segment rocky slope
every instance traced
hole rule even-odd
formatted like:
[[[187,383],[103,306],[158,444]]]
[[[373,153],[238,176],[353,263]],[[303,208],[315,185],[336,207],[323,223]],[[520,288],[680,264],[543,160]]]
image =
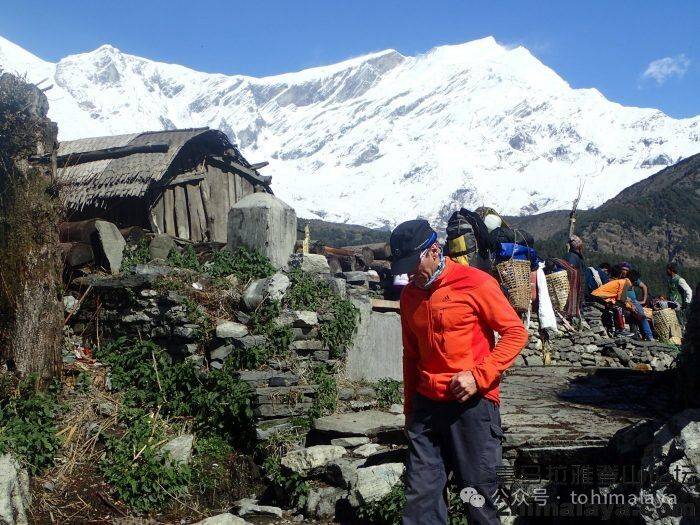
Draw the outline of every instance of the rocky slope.
[[[596,89],[575,89],[523,47],[505,48],[490,37],[460,45],[439,47],[413,58],[389,49],[328,66],[263,78],[202,73],[178,65],[166,64],[126,54],[108,44],[88,53],[69,56],[54,64],[42,60],[0,37],[0,68],[24,74],[32,81],[50,83],[51,117],[59,122],[62,139],[176,127],[209,126],[224,130],[252,161],[269,160],[276,193],[296,207],[300,216],[372,226],[390,226],[419,214],[440,224],[450,207],[491,205],[508,214],[524,214],[568,208],[582,179],[587,183],[581,207],[597,206],[631,184],[700,150],[700,117],[676,120],[657,110],[624,107],[609,101]]]

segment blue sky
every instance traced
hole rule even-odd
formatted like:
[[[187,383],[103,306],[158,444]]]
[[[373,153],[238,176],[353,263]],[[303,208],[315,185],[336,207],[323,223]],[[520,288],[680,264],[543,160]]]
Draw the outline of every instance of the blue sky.
[[[46,60],[55,61],[68,54],[91,50],[107,42],[123,51],[161,61],[177,63],[202,71],[261,76],[281,73],[334,62],[373,51],[393,48],[406,55],[422,53],[438,45],[460,43],[490,35],[508,45],[522,44],[575,87],[595,87],[611,100],[627,105],[658,107],[675,118],[700,115],[700,1],[566,1],[512,2],[337,0],[216,1],[168,0],[71,1],[3,0],[0,15],[0,34]]]

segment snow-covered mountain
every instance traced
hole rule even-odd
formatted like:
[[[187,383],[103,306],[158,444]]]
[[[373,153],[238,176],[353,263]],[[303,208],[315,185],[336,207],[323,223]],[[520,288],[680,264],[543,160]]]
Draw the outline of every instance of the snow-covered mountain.
[[[439,223],[453,207],[489,205],[509,215],[569,208],[582,179],[586,181],[581,206],[596,206],[626,187],[683,158],[700,151],[700,117],[676,120],[658,110],[626,107],[609,101],[596,89],[575,89],[523,47],[505,48],[490,37],[460,45],[438,47],[421,56],[406,57],[391,49],[328,66],[263,78],[206,73],[125,54],[108,44],[88,53],[68,56],[55,64],[44,61],[0,37],[0,69],[25,74],[29,81],[55,85],[47,94],[51,105],[49,116],[58,122],[60,139],[180,127],[210,126],[225,131],[251,162],[269,160],[275,193],[295,207],[300,216],[375,226],[391,225],[420,215]]]

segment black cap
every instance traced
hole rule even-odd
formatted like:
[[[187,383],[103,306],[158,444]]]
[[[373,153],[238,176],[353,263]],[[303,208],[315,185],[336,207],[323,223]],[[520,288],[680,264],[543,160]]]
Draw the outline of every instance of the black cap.
[[[390,238],[390,244],[392,255],[392,259],[391,268],[394,275],[406,274],[415,269],[419,262],[420,253],[437,241],[437,234],[426,220],[421,219],[417,219],[400,223],[393,231]]]

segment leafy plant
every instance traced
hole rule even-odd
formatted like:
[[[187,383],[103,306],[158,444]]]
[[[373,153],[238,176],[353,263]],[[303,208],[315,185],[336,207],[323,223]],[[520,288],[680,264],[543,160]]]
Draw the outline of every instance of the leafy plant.
[[[337,297],[329,304],[328,310],[331,316],[330,320],[320,323],[320,333],[321,339],[331,352],[331,356],[335,358],[339,357],[347,344],[351,342],[353,336],[357,328],[359,316],[359,310],[348,300],[341,299]]]
[[[0,399],[0,453],[11,451],[26,463],[31,473],[36,475],[52,464],[60,445],[60,441],[56,434],[55,419],[59,412],[60,406],[52,395],[35,390],[36,377],[30,375],[17,386],[16,390],[9,395]]]
[[[293,427],[292,428],[272,435],[264,444],[259,446],[258,452],[262,454],[264,458],[262,466],[266,476],[272,483],[278,502],[285,506],[301,507],[305,504],[309,489],[308,482],[296,473],[283,468],[281,460],[287,452],[301,441],[299,428]]]
[[[171,265],[178,268],[200,271],[202,270],[202,266],[192,245],[188,245],[180,252],[174,248],[169,252],[167,260]]]
[[[144,237],[139,240],[135,246],[127,246],[124,251],[123,259],[121,268],[123,272],[129,272],[133,271],[134,267],[139,264],[146,264],[151,260],[149,248],[149,242],[148,238]]]
[[[112,485],[118,497],[134,510],[142,512],[163,508],[175,498],[186,493],[191,479],[191,471],[188,465],[172,464],[166,454],[161,453],[161,447],[165,441],[164,422],[156,415],[147,413],[138,409],[126,409],[120,413],[120,419],[126,428],[124,434],[117,436],[108,436],[105,445],[106,455],[100,463],[100,468],[107,481]]]
[[[256,310],[252,312],[250,320],[251,333],[258,335],[265,335],[269,341],[270,347],[268,350],[269,355],[284,355],[288,350],[290,345],[293,340],[293,333],[290,327],[277,325],[276,320],[281,312],[281,305],[279,301],[275,301],[265,300]]]
[[[393,404],[400,404],[402,401],[402,382],[389,378],[382,378],[377,381],[375,388],[377,395],[377,401],[380,407],[388,408]]]
[[[285,302],[290,308],[298,310],[318,310],[332,300],[333,293],[328,282],[323,281],[312,275],[304,272],[298,269],[295,269],[290,272],[289,276],[291,283],[290,287],[285,296]]]
[[[312,375],[312,383],[316,385],[316,395],[312,407],[309,412],[309,418],[313,419],[333,413],[337,406],[338,389],[333,368],[323,364],[314,368]]]
[[[401,523],[402,515],[406,500],[404,486],[403,482],[399,482],[393,486],[390,492],[381,499],[362,506],[358,510],[358,516],[362,522],[380,525],[395,525]]]
[[[247,282],[256,279],[268,277],[275,273],[275,269],[268,258],[255,249],[249,249],[245,247],[238,247],[233,253],[225,248],[214,253],[209,273],[216,278],[234,274],[241,282]]]

